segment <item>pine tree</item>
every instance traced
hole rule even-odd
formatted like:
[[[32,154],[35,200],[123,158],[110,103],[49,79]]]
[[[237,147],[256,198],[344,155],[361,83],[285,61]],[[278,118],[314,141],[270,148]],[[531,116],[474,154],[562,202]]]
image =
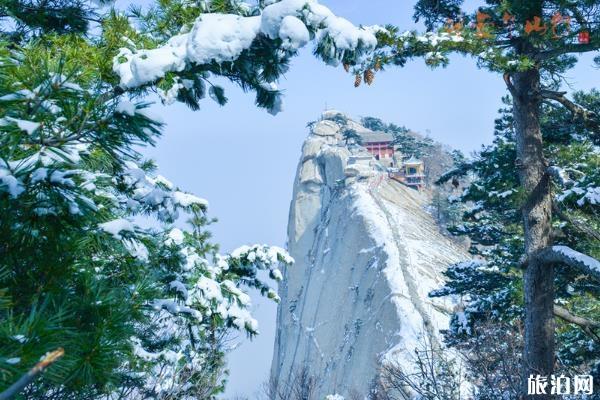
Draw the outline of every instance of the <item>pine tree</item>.
[[[299,48],[318,37],[317,55],[330,64],[344,63],[355,65],[377,44],[373,29],[350,27],[343,33],[359,39],[354,47],[348,47],[342,37],[329,35],[330,24],[337,18],[325,8],[283,10],[270,1],[253,8],[234,0],[191,3],[184,1],[161,1],[147,11],[133,9],[131,18],[115,11],[90,8],[87,2],[37,2],[4,2],[0,7],[2,23],[0,53],[0,289],[0,392],[14,382],[47,352],[63,346],[66,355],[19,395],[23,398],[57,399],[110,398],[212,398],[223,390],[225,369],[223,339],[235,329],[256,335],[258,325],[248,312],[249,298],[244,288],[254,288],[277,302],[277,294],[257,276],[259,270],[267,270],[271,279],[281,280],[279,268],[293,262],[282,249],[262,246],[243,247],[228,255],[219,255],[206,230],[206,201],[182,191],[155,171],[157,167],[134,151],[141,146],[153,145],[163,127],[149,111],[145,95],[156,91],[164,102],[182,101],[195,110],[206,95],[222,105],[227,101],[223,90],[211,78],[221,76],[256,94],[256,104],[275,113],[281,109],[281,97],[275,83]],[[210,48],[202,38],[190,34],[215,21],[231,28],[251,23],[262,14],[266,31],[251,37],[240,34],[240,51],[231,55],[229,46]],[[306,35],[284,35],[286,20],[305,24]],[[173,47],[185,38],[198,52],[191,56]],[[185,232],[171,226],[186,215],[191,220]],[[151,228],[138,224],[139,216],[154,221]],[[198,60],[206,52],[213,54],[211,59]]]
[[[489,1],[473,15],[462,17],[457,1],[435,1],[422,0],[417,2],[415,18],[422,18],[429,31],[422,35],[415,32],[398,33],[397,29],[390,26],[386,32],[379,32],[381,51],[373,57],[373,63],[383,60],[384,64],[404,65],[409,58],[424,57],[426,64],[433,67],[447,65],[447,54],[453,52],[470,55],[476,58],[479,66],[502,74],[512,99],[512,107],[515,131],[516,173],[519,179],[521,197],[518,207],[524,231],[523,252],[525,257],[524,282],[525,333],[523,363],[525,376],[531,374],[552,375],[555,356],[554,302],[555,296],[555,269],[586,266],[580,262],[583,255],[552,245],[556,239],[552,234],[552,198],[551,177],[553,169],[546,163],[541,128],[541,102],[550,102],[569,111],[573,119],[581,122],[591,131],[593,140],[598,141],[598,118],[576,99],[570,100],[564,92],[559,92],[560,76],[576,63],[574,55],[600,49],[599,30],[592,23],[598,16],[598,2],[532,1]],[[594,276],[593,270],[588,269],[586,274]]]
[[[448,342],[460,348],[467,346],[477,337],[493,341],[502,332],[518,337],[523,313],[522,251],[524,239],[523,230],[517,209],[522,200],[523,192],[513,171],[516,158],[515,127],[510,107],[510,98],[506,97],[496,124],[494,144],[485,148],[471,161],[463,160],[462,165],[442,177],[441,182],[470,173],[473,177],[458,200],[469,207],[461,223],[450,229],[456,234],[469,236],[471,243],[471,253],[482,261],[458,264],[448,270],[449,283],[433,296],[457,295],[467,300],[465,310],[453,318],[450,330],[447,335]],[[600,183],[597,172],[600,156],[593,142],[593,133],[580,121],[573,121],[567,111],[550,105],[542,105],[541,130],[544,140],[544,156],[555,168],[552,228],[555,243],[599,258],[600,222],[593,193]],[[567,266],[558,270],[553,282],[556,288],[554,313],[559,319],[557,323],[557,351],[560,368],[595,374],[598,378],[600,342],[597,331],[600,317],[600,293],[595,285],[587,279],[581,279],[581,271]],[[588,93],[576,92],[573,97],[595,113],[599,111],[600,92],[593,90]]]
[[[371,130],[378,132],[386,131],[387,127],[387,124],[380,119],[375,117],[366,116],[361,118],[361,124],[365,127]]]
[[[255,335],[258,326],[247,311],[249,299],[243,287],[255,288],[276,301],[278,296],[256,276],[258,269],[269,270],[273,279],[281,279],[277,266],[292,262],[281,249],[261,247],[243,248],[228,256],[219,256],[204,229],[207,224],[206,201],[179,190],[163,177],[155,174],[153,164],[140,158],[132,146],[152,142],[159,136],[161,125],[147,112],[148,103],[106,97],[96,89],[97,77],[78,60],[68,60],[61,55],[48,55],[46,44],[34,43],[18,51],[2,52],[0,72],[0,101],[5,105],[0,114],[0,190],[1,274],[2,299],[0,338],[1,391],[16,380],[45,353],[62,346],[66,354],[39,382],[26,388],[22,398],[94,398],[108,394],[133,398],[172,396],[184,390],[203,398],[211,398],[223,389],[224,350],[219,340],[233,328]],[[182,213],[192,215],[190,234],[169,227]],[[145,228],[134,223],[136,215],[154,219],[161,229]]]
[[[362,138],[355,129],[349,128],[344,128],[342,131],[342,136],[344,140],[346,145],[348,145],[349,140],[350,141],[355,144],[360,145],[362,145]]]

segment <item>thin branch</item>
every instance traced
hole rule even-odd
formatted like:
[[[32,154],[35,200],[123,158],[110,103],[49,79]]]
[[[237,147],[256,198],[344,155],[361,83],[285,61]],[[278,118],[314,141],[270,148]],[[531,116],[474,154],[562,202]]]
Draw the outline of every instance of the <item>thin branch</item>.
[[[35,379],[37,375],[44,371],[48,367],[64,355],[64,349],[61,348],[49,353],[28,372],[24,375],[16,382],[0,394],[0,400],[7,400],[12,398]]]
[[[576,229],[583,233],[592,237],[599,241],[600,241],[600,232],[599,232],[575,219],[566,214],[563,210],[561,210],[557,203],[553,203],[553,212],[560,218],[566,221],[570,224]]]
[[[579,326],[582,330],[596,341],[600,341],[600,337],[593,330],[600,327],[600,323],[595,321],[590,320],[573,314],[567,309],[557,305],[554,305],[553,310],[554,315],[569,323]]]
[[[587,52],[596,51],[600,49],[600,43],[590,41],[590,43],[584,44],[568,44],[562,47],[542,52],[538,54],[535,58],[538,60],[545,60],[557,57],[558,56],[570,53],[582,53]]]
[[[565,321],[579,326],[585,328],[600,328],[600,322],[590,320],[573,314],[567,309],[557,305],[554,305],[553,311],[555,316],[559,317]]]
[[[588,129],[592,130],[593,133],[592,138],[597,141],[600,140],[600,118],[596,113],[585,108],[577,104],[565,97],[566,92],[562,92],[547,90],[542,90],[541,95],[543,98],[555,101],[559,103],[569,110],[572,114],[573,119],[580,119]]]
[[[586,21],[586,16],[582,13],[578,6],[578,2],[576,1],[574,2],[567,2],[565,3],[565,7],[572,13],[575,19],[578,23],[580,26],[585,27],[588,23],[587,19]]]
[[[76,141],[81,139],[88,133],[84,129],[91,114],[83,106],[76,115],[71,120],[73,121],[78,118],[82,118],[78,130],[65,137],[59,138],[50,138],[41,140],[40,144],[49,147],[57,146],[72,141]],[[103,93],[94,100],[93,106],[101,105],[111,100],[116,98],[125,92],[118,86],[111,90]]]
[[[463,162],[456,167],[450,170],[445,172],[434,182],[437,186],[445,183],[455,178],[460,178],[468,174],[473,168],[473,162]]]

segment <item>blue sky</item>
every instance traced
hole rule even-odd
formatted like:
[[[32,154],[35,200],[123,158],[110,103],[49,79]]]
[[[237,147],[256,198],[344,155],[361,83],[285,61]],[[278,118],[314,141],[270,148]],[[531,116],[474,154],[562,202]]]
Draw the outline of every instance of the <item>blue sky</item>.
[[[372,87],[353,88],[353,77],[339,68],[328,67],[313,57],[310,49],[305,49],[293,62],[290,70],[281,81],[280,87],[285,90],[285,111],[275,117],[254,106],[254,97],[229,84],[224,84],[230,102],[221,108],[209,99],[204,102],[200,111],[193,112],[182,105],[154,106],[166,123],[165,134],[156,147],[144,153],[158,161],[160,172],[182,188],[205,198],[210,202],[210,215],[220,220],[211,228],[215,239],[224,252],[245,244],[261,243],[285,246],[288,212],[293,182],[302,142],[307,135],[306,122],[317,119],[326,106],[340,110],[354,117],[375,116],[429,135],[434,139],[470,153],[491,141],[494,119],[505,89],[500,76],[476,69],[473,60],[454,56],[449,67],[432,71],[420,60],[412,62],[402,69],[392,69],[378,74]],[[262,334],[251,342],[240,337],[241,345],[230,357],[231,374],[227,395],[252,394],[267,377],[270,365],[274,336],[275,305],[254,296],[254,313],[260,324]],[[416,27],[411,18],[414,1],[392,0],[321,0],[334,11],[358,24],[397,24],[402,30]],[[580,67],[568,74],[576,88],[589,88],[594,85],[597,74],[588,58]]]

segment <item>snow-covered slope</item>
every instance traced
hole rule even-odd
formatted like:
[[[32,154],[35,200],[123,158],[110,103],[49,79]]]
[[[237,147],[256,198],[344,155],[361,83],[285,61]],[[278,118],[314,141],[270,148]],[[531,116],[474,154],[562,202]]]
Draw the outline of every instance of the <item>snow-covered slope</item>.
[[[286,391],[286,384],[304,368],[320,381],[315,398],[335,393],[346,395],[353,392],[363,396],[367,394],[381,360],[388,357],[398,360],[408,368],[421,334],[428,332],[434,333],[448,325],[447,311],[452,307],[426,295],[442,283],[441,271],[450,264],[467,258],[465,251],[440,233],[435,223],[426,211],[427,199],[425,195],[387,178],[387,173],[374,160],[348,166],[349,162],[360,157],[343,145],[333,111],[324,113],[324,119],[313,126],[304,144],[295,182],[288,229],[289,252],[296,260],[295,265],[284,272],[284,280],[280,287],[281,304],[278,311],[277,330],[272,369],[272,381],[280,391]]]

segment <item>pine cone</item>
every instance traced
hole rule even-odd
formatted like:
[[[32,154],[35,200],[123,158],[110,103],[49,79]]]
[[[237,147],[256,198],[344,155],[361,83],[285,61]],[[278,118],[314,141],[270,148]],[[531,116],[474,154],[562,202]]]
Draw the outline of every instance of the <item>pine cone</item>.
[[[355,78],[354,87],[359,87],[362,81],[362,78],[360,74],[356,74]]]
[[[377,71],[381,70],[381,60],[378,58],[376,61],[376,62],[374,66],[375,71]]]
[[[364,73],[364,81],[369,85],[371,85],[373,83],[375,76],[374,72],[370,69],[367,69]]]
[[[345,72],[349,72],[350,68],[350,65],[348,63],[344,63],[343,66],[343,67],[345,71]]]

